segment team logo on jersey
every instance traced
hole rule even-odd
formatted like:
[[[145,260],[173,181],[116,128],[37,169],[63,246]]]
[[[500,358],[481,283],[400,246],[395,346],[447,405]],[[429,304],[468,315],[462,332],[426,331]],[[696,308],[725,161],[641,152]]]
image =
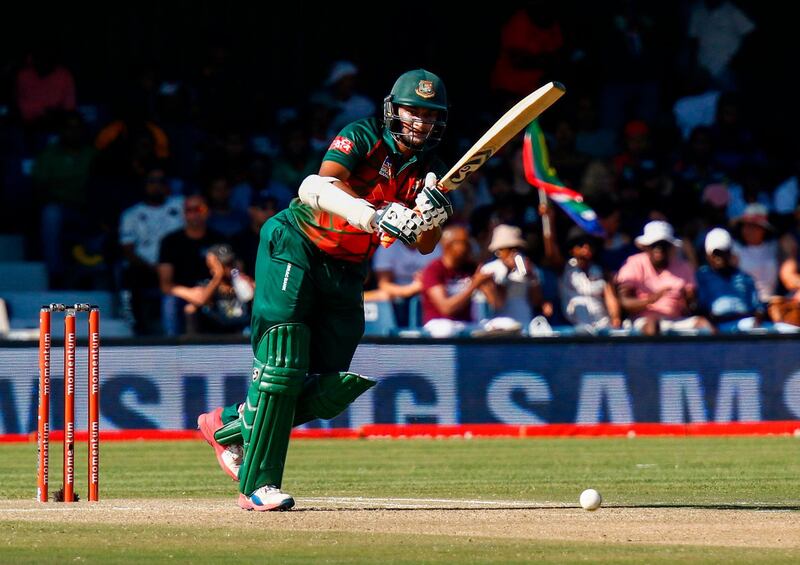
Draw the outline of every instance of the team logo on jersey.
[[[354,147],[353,141],[345,137],[341,136],[337,136],[330,145],[329,150],[336,150],[349,155],[352,151]]]
[[[435,92],[433,82],[428,80],[420,80],[418,86],[415,91],[420,97],[427,99],[434,97],[436,93]]]
[[[392,164],[390,159],[387,155],[379,171],[379,175],[387,179],[390,179],[392,175]]]

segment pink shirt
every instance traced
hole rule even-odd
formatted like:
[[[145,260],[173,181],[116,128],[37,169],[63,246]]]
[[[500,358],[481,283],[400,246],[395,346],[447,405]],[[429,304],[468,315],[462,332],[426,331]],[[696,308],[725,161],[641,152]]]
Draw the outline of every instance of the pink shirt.
[[[655,269],[646,253],[642,252],[629,257],[618,273],[617,279],[619,284],[633,288],[637,299],[645,298],[654,293],[664,289],[669,289],[657,302],[648,305],[637,317],[654,314],[661,318],[674,319],[685,317],[688,313],[687,305],[682,290],[696,287],[694,271],[688,263],[675,257],[671,259],[667,268],[659,273]]]
[[[33,67],[28,66],[20,70],[17,76],[17,101],[20,113],[24,121],[30,121],[42,117],[49,109],[73,111],[76,107],[75,86],[74,81],[70,71],[58,65],[48,76],[40,77]]]

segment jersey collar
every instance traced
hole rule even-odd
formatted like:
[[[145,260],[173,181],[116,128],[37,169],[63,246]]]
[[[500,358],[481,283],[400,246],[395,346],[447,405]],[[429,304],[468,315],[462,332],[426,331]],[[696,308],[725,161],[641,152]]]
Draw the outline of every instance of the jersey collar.
[[[390,151],[395,162],[402,162],[402,164],[399,168],[398,173],[410,165],[418,162],[421,154],[418,152],[413,153],[411,157],[406,160],[398,148],[396,140],[392,137],[391,133],[384,127],[382,134],[382,138]]]

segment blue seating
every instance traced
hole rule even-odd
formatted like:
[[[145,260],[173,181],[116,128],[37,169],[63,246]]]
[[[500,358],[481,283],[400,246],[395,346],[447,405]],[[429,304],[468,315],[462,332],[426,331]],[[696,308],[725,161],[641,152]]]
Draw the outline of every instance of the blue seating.
[[[422,327],[422,310],[421,295],[417,294],[408,299],[408,307],[409,311],[408,320],[408,327],[411,329],[418,329]]]
[[[40,262],[30,262],[15,261],[0,263],[0,291],[46,291],[48,288],[48,274],[45,264]]]
[[[380,336],[386,336],[391,335],[397,332],[398,328],[393,306],[390,301],[376,301],[372,302],[365,302],[364,306],[365,318],[365,335]]]
[[[96,305],[101,309],[101,313],[106,317],[110,318],[115,315],[115,303],[113,293],[106,291],[65,291],[2,291],[2,297],[6,302],[10,318],[29,319],[37,319],[39,311],[42,305],[53,303],[62,303],[67,304],[86,303]]]

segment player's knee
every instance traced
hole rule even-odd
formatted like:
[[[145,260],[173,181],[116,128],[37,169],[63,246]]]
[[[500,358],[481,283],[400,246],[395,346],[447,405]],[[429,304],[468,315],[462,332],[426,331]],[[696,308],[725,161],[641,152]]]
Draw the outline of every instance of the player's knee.
[[[303,323],[287,323],[273,326],[266,332],[259,342],[254,360],[253,381],[258,381],[260,391],[272,394],[281,394],[296,395],[300,393],[309,364],[310,329]]]

